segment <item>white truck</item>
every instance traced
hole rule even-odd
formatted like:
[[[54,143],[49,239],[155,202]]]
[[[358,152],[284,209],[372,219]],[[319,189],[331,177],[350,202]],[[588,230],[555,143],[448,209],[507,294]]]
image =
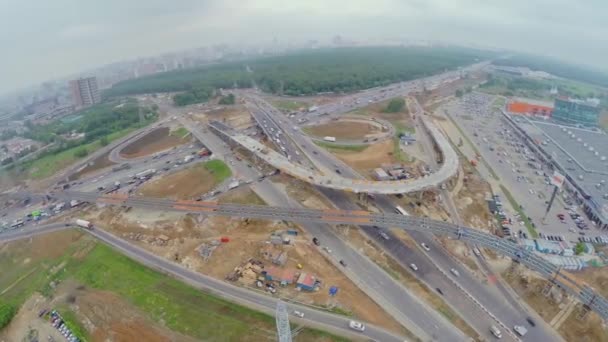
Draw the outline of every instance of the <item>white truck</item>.
[[[140,179],[144,179],[148,178],[156,173],[156,170],[154,169],[149,169],[135,174],[135,178]]]
[[[331,142],[335,142],[336,140],[336,138],[331,136],[326,136],[322,139],[325,141]]]
[[[238,180],[236,180],[234,181],[230,183],[229,182],[228,189],[231,190],[237,188],[239,185],[240,184]]]
[[[77,200],[71,200],[70,203],[70,207],[73,208],[81,204],[82,203]]]
[[[184,157],[184,163],[187,163],[193,160],[194,158],[195,157],[191,155],[187,155],[189,156]]]
[[[75,222],[77,226],[90,230],[94,229],[93,228],[93,224],[90,221],[79,219],[78,218]]]
[[[522,337],[526,335],[527,331],[527,329],[523,326],[516,325],[513,329],[518,335]]]

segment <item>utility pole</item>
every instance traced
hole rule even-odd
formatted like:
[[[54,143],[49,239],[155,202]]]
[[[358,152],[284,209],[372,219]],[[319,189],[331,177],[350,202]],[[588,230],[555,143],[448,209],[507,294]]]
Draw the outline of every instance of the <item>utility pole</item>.
[[[279,300],[277,303],[276,312],[276,325],[278,338],[278,342],[291,342],[292,340],[291,330],[288,315],[287,308],[285,303]]]

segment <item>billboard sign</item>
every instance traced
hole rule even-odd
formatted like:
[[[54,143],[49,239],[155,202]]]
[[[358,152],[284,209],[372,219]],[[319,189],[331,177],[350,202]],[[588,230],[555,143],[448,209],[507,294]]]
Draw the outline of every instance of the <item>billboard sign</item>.
[[[563,175],[556,171],[554,171],[554,173],[551,179],[551,184],[561,189],[561,188],[563,185],[565,178]]]

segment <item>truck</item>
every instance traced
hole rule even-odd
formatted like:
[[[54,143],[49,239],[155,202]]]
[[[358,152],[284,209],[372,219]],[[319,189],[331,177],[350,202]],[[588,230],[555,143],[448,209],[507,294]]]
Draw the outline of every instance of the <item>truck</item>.
[[[230,183],[229,182],[228,189],[230,190],[238,187],[240,183],[238,182],[240,181],[236,180],[234,181]]]
[[[131,165],[127,163],[123,163],[125,164],[122,164],[113,168],[112,167],[112,172],[117,172],[123,170],[130,169],[131,167]]]
[[[83,228],[90,230],[92,230],[93,229],[93,225],[90,221],[79,219],[78,218],[75,222],[76,225]]]
[[[146,179],[150,177],[156,173],[156,170],[154,169],[149,169],[138,173],[134,175],[134,178],[141,179]]]
[[[322,139],[325,141],[331,142],[335,142],[336,140],[336,138],[331,136],[326,136]]]
[[[522,337],[526,335],[527,331],[527,329],[523,326],[516,325],[513,329],[518,335]]]
[[[82,203],[77,200],[71,200],[70,203],[70,207],[73,208],[81,204]]]
[[[184,163],[187,163],[193,160],[195,158],[191,155],[187,155],[189,156],[185,156],[184,159]]]

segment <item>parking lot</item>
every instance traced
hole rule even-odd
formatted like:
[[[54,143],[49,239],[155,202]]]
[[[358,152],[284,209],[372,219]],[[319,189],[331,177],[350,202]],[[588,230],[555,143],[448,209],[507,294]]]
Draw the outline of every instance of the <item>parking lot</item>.
[[[583,234],[587,236],[600,236],[599,232],[587,229],[591,226],[575,203],[565,195],[558,193],[551,209],[544,220],[546,209],[554,188],[549,182],[553,171],[541,163],[537,156],[527,147],[511,125],[493,105],[496,97],[491,95],[476,93],[466,94],[460,101],[456,101],[445,107],[451,116],[475,145],[480,153],[499,178],[503,186],[512,196],[538,232],[540,238],[563,240],[576,243]],[[520,237],[530,237],[521,216],[514,212],[503,212],[503,225],[508,228],[503,232]],[[508,198],[501,198],[503,203]]]

